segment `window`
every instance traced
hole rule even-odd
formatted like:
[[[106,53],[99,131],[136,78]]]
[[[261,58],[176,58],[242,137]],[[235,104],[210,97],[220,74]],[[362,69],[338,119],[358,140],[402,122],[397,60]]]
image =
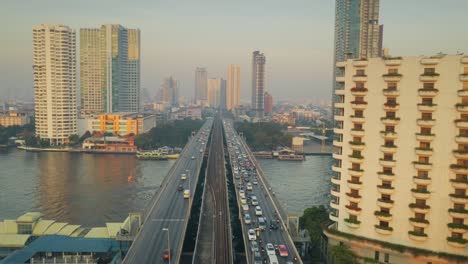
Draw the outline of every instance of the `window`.
[[[422,98],[422,104],[425,105],[432,105],[433,103],[433,102],[432,98]]]
[[[397,83],[390,82],[387,84],[387,88],[391,90],[396,90],[397,88]]]
[[[389,69],[388,72],[390,74],[398,74],[398,69],[394,68],[395,69]]]
[[[379,256],[380,252],[379,251],[375,251],[374,258],[374,260],[379,261]]]
[[[423,88],[426,89],[434,89],[434,83],[423,83]]]
[[[361,69],[357,70],[356,71],[356,76],[367,76],[365,74],[365,70]]]
[[[390,254],[386,253],[384,255],[384,261],[385,263],[389,263],[389,255]]]
[[[32,234],[32,224],[19,224],[18,222],[18,234]]]
[[[424,74],[434,74],[435,72],[435,68],[424,68]]]
[[[468,67],[464,67],[464,74],[468,74]]]
[[[426,120],[431,120],[432,118],[432,113],[422,113],[421,115],[421,119]]]
[[[360,82],[357,82],[356,84],[356,88],[364,88],[364,83]]]

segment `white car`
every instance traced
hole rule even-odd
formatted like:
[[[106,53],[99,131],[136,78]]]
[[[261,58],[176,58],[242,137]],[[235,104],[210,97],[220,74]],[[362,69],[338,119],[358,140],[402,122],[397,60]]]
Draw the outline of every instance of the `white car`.
[[[253,206],[257,206],[258,205],[258,201],[256,196],[252,196],[251,199],[251,203]]]
[[[191,159],[194,160],[195,158],[195,156],[192,156]]]
[[[187,175],[184,173],[185,174],[181,174],[181,180],[186,180],[187,179]]]
[[[241,204],[247,204],[247,199],[245,197],[241,197],[240,202],[241,200]]]
[[[262,216],[262,211],[260,206],[256,206],[255,208],[255,212],[256,216]]]
[[[256,240],[256,235],[254,230],[253,229],[249,229],[248,232],[248,236],[250,241],[252,241]]]
[[[245,198],[245,191],[241,189],[239,192],[239,196],[242,198]]]
[[[244,216],[244,220],[245,224],[250,224],[251,222],[251,218],[249,214],[247,212]]]
[[[255,185],[259,184],[258,183],[258,181],[256,179],[251,182]]]
[[[251,183],[247,183],[247,190],[252,191],[253,189],[253,187]]]
[[[267,255],[276,255],[276,252],[274,247],[272,243],[268,243],[266,246],[266,249]]]

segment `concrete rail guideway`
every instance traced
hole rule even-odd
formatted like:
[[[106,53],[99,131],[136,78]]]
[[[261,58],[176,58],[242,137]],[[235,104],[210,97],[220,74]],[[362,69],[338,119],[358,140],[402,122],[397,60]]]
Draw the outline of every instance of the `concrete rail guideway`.
[[[189,221],[192,204],[197,185],[204,154],[213,123],[213,120],[208,120],[196,134],[188,142],[182,151],[179,158],[169,171],[162,183],[160,188],[153,197],[145,213],[145,219],[136,237],[122,262],[131,264],[150,263],[168,263],[172,264],[179,263],[187,225]],[[184,199],[184,191],[178,191],[179,184],[183,186],[183,190],[189,190],[189,199]],[[163,255],[165,250],[170,250],[170,260],[163,260]],[[180,175],[185,174],[187,179],[184,181]]]

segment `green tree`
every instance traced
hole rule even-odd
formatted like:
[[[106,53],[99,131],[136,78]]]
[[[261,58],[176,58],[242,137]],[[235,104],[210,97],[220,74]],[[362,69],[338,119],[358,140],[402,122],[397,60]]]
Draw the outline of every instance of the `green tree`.
[[[333,246],[330,248],[330,252],[332,256],[333,256],[335,261],[334,263],[337,264],[357,264],[359,263],[357,255],[347,246],[343,244],[340,244]]]
[[[75,146],[79,144],[79,140],[80,140],[79,136],[76,134],[72,134],[74,135],[70,135],[69,138],[69,145],[71,146]]]

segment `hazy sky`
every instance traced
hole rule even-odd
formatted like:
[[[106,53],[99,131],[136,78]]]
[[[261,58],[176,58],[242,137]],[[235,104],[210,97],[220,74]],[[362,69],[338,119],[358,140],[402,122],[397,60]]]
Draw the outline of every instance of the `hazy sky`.
[[[82,0],[78,1],[56,0],[1,0],[0,8],[1,34],[0,51],[0,102],[7,96],[33,96],[32,85],[32,25],[44,23],[56,23],[68,25],[77,30],[81,27],[96,27],[108,23],[118,23],[128,27],[137,27],[141,29],[142,62],[141,67],[142,88],[146,88],[152,93],[159,88],[163,78],[172,75],[181,81],[181,95],[193,97],[194,71],[197,66],[208,67],[209,77],[226,77],[227,64],[241,64],[242,99],[250,100],[250,67],[252,51],[258,49],[264,52],[267,58],[267,88],[273,95],[275,101],[279,99],[330,98],[333,51],[334,17],[334,0],[134,0],[130,1],[116,0]],[[466,22],[468,0],[381,0],[380,22],[384,24],[384,47],[389,47],[392,55],[430,55],[440,52],[453,54],[458,51],[468,53],[468,28]]]

